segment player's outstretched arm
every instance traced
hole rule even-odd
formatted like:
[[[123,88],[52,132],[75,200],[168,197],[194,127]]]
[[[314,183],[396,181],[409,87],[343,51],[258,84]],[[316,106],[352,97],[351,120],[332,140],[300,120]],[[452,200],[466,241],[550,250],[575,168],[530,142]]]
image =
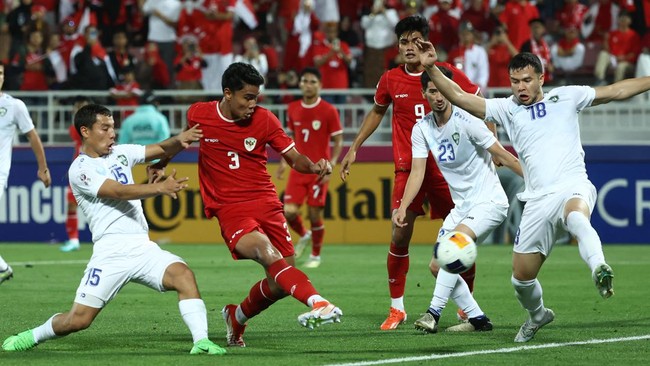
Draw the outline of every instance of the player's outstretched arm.
[[[306,174],[318,174],[320,179],[332,173],[332,167],[329,161],[325,159],[321,159],[315,163],[311,161],[308,157],[300,153],[294,148],[283,154],[283,157],[292,168],[301,173]]]
[[[156,159],[164,159],[168,161],[181,151],[190,146],[192,142],[199,141],[203,135],[199,125],[195,125],[191,128],[189,128],[175,136],[169,138],[159,143],[148,145],[146,146],[145,155],[145,160],[150,161]]]
[[[493,157],[493,161],[497,164],[503,165],[509,168],[519,176],[523,177],[523,171],[519,162],[519,159],[512,154],[508,151],[497,141],[487,149]]]
[[[417,45],[420,51],[420,60],[426,71],[440,92],[453,104],[467,111],[478,118],[485,120],[486,109],[485,99],[475,95],[463,91],[458,84],[448,78],[436,67],[435,63],[438,58],[434,47],[430,42],[418,41]]]
[[[99,189],[97,195],[100,198],[107,198],[119,200],[132,200],[143,199],[160,195],[167,195],[175,199],[177,198],[177,193],[187,187],[188,177],[178,178],[175,177],[176,173],[175,168],[170,175],[163,180],[163,177],[159,177],[149,184],[121,184],[114,180],[110,179],[106,179]]]
[[[594,88],[596,92],[592,106],[603,104],[613,101],[619,101],[627,99],[644,92],[650,90],[650,77],[641,77],[639,78],[633,78],[620,81],[610,85],[597,87]]]
[[[372,110],[365,116],[359,131],[356,136],[348,151],[341,162],[340,175],[341,179],[345,181],[352,165],[356,159],[356,154],[358,150],[365,141],[377,128],[381,122],[389,106],[382,106],[375,104]]]
[[[32,149],[37,161],[38,168],[37,175],[39,179],[44,183],[45,187],[49,187],[51,183],[51,178],[49,170],[47,164],[43,146],[40,138],[38,134],[34,128],[25,134],[29,141]]]
[[[399,227],[403,227],[408,224],[404,221],[406,217],[406,211],[419,191],[423,181],[426,168],[426,158],[413,158],[412,161],[411,171],[409,175],[401,202],[399,208],[393,212],[392,222]]]

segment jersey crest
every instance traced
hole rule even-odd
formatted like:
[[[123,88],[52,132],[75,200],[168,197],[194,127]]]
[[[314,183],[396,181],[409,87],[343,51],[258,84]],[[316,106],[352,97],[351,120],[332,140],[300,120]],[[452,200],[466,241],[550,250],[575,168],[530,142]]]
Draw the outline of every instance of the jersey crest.
[[[127,166],[128,165],[128,161],[126,157],[126,156],[121,154],[121,155],[118,156],[117,159],[123,166]]]
[[[246,150],[250,152],[251,151],[255,148],[257,142],[256,138],[252,137],[249,137],[244,140],[244,146]]]
[[[317,120],[315,120],[312,122],[312,126],[315,131],[318,131],[320,128],[322,124],[321,125],[321,121]]]
[[[457,145],[459,145],[460,135],[458,132],[456,132],[452,134],[452,138],[456,144]]]
[[[7,109],[5,107],[1,107],[0,110],[0,117],[4,117],[6,114],[7,113]]]

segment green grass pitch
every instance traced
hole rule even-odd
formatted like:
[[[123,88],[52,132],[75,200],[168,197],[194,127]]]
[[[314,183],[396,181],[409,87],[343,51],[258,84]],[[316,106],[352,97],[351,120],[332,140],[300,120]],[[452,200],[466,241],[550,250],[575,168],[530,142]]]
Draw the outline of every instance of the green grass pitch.
[[[544,365],[645,364],[650,357],[650,295],[648,289],[650,245],[608,245],[603,249],[615,273],[615,296],[607,300],[601,299],[592,282],[588,268],[581,260],[576,246],[557,246],[544,266],[539,278],[544,288],[544,303],[556,312],[556,320],[541,330],[533,341],[522,345],[512,341],[527,315],[516,300],[510,280],[512,247],[504,245],[480,246],[475,297],[496,328],[491,333],[423,334],[413,328],[413,322],[428,306],[435,281],[428,271],[431,246],[412,246],[405,301],[409,321],[395,331],[381,332],[378,327],[387,314],[389,306],[386,272],[386,245],[324,245],[322,267],[305,271],[321,294],[339,306],[345,312],[341,323],[310,330],[300,327],[295,318],[308,309],[293,298],[286,298],[250,321],[245,336],[247,348],[229,348],[226,356],[190,356],[191,338],[180,316],[175,293],[160,294],[137,284],[128,284],[102,312],[88,330],[41,344],[33,350],[20,353],[0,352],[0,365],[214,365],[317,365],[366,362],[373,364],[516,365]],[[56,246],[33,244],[1,244],[0,253],[14,268],[14,278],[0,286],[0,341],[10,335],[39,325],[54,313],[68,310],[91,251],[91,245],[83,245],[80,252],[60,253]],[[263,277],[261,267],[251,261],[234,262],[223,245],[165,245],[165,249],[183,257],[194,271],[208,309],[211,340],[225,345],[225,329],[219,310],[226,304],[242,302],[251,285]],[[456,324],[455,305],[451,302],[441,317],[441,329]],[[620,339],[592,344],[568,344],[574,342]]]

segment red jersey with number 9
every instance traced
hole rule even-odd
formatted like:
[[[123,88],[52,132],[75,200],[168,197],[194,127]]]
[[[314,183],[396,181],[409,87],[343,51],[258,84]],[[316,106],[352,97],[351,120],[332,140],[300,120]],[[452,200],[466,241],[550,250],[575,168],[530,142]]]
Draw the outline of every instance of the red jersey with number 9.
[[[266,168],[268,157],[266,145],[270,145],[274,150],[282,154],[294,148],[294,142],[284,131],[278,118],[267,109],[257,106],[249,119],[236,121],[225,118],[219,109],[219,102],[213,101],[193,104],[187,111],[188,127],[199,125],[203,132],[203,137],[200,141],[198,163],[200,188],[206,215],[211,218],[217,209],[224,205],[267,199],[279,201],[276,189]]]
[[[422,93],[422,88],[420,78],[422,73],[409,73],[405,68],[405,64],[400,66],[387,71],[382,76],[378,84],[374,99],[376,104],[383,106],[393,103],[392,126],[392,136],[393,154],[396,171],[410,171],[411,167],[412,153],[411,133],[414,125],[422,118],[432,110]],[[443,62],[436,62],[436,66],[443,66],[451,70],[453,74],[453,80],[466,92],[475,94],[479,93],[479,88],[470,81],[465,74],[450,64]]]

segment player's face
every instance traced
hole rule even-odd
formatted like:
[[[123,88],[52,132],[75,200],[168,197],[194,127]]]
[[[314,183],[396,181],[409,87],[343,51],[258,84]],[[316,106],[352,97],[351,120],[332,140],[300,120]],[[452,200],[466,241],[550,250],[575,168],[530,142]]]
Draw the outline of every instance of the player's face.
[[[233,92],[226,88],[224,95],[233,120],[248,119],[252,114],[256,106],[258,97],[260,93],[259,86],[245,84],[243,89]]]
[[[4,65],[0,65],[0,89],[1,91],[3,86],[4,80]]]
[[[99,157],[107,155],[110,153],[115,143],[115,124],[112,116],[98,115],[95,122],[90,128],[82,127],[81,132],[83,138],[84,150],[83,148],[85,154],[91,157]]]
[[[532,66],[526,66],[525,68],[517,70],[510,70],[510,79],[512,92],[521,105],[531,105],[541,100],[543,96],[542,92],[542,88],[544,80],[543,74],[540,75],[536,74]]]
[[[450,104],[446,98],[439,91],[433,82],[429,80],[426,90],[423,91],[423,95],[427,100],[431,108],[434,113],[441,113],[447,110]]]
[[[318,97],[321,87],[321,83],[318,78],[314,75],[309,73],[305,73],[301,78],[299,84],[300,90],[301,88],[302,93],[305,98],[314,98]]]
[[[416,40],[425,41],[421,33],[417,31],[412,32],[406,32],[400,35],[398,42],[398,48],[400,54],[407,64],[416,65],[420,63],[419,55],[419,51],[416,45]]]

